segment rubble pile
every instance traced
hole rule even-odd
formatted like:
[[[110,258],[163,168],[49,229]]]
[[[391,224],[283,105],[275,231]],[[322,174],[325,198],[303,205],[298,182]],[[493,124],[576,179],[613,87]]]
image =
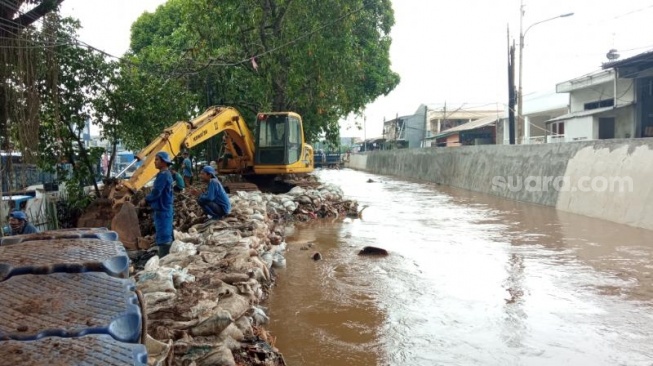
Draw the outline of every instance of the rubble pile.
[[[179,365],[183,366],[224,365],[285,365],[283,358],[274,345],[274,340],[264,328],[269,321],[262,303],[267,297],[274,280],[274,269],[285,266],[284,251],[285,247],[283,223],[295,220],[305,221],[322,217],[343,217],[357,212],[357,202],[344,200],[341,188],[331,185],[322,185],[313,188],[296,187],[286,194],[277,195],[259,192],[239,192],[231,196],[232,213],[222,220],[204,223],[201,211],[192,196],[183,203],[181,197],[175,197],[175,239],[169,255],[161,259],[154,255],[135,276],[138,289],[142,292],[146,305],[148,340],[147,346],[152,365]]]

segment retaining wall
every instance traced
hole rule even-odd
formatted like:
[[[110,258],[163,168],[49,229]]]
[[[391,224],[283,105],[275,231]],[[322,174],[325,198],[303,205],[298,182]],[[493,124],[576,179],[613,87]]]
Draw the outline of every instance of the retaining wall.
[[[580,142],[531,145],[497,145],[467,146],[451,148],[429,148],[371,152],[366,154],[352,154],[346,166],[355,169],[442,184],[495,195],[509,199],[555,207],[561,210],[653,230],[653,139],[641,139],[597,140]]]

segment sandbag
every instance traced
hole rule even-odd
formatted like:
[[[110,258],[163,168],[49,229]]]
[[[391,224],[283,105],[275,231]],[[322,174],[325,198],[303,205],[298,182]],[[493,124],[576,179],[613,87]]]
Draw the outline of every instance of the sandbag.
[[[171,268],[159,267],[157,270],[143,271],[138,274],[138,279],[136,284],[138,289],[144,294],[156,292],[176,292],[173,280],[173,274],[175,270]]]
[[[233,322],[233,319],[229,312],[221,309],[206,319],[202,321],[196,326],[190,329],[190,334],[194,336],[212,336],[219,335],[227,326]]]
[[[153,292],[149,293],[145,293],[143,296],[145,300],[146,306],[146,311],[147,315],[153,314],[163,309],[168,309],[174,307],[175,304],[176,294],[172,292]]]
[[[153,338],[149,335],[147,335],[145,345],[148,355],[148,366],[165,366],[166,362],[171,350],[173,342],[170,340],[166,343],[160,342]]]

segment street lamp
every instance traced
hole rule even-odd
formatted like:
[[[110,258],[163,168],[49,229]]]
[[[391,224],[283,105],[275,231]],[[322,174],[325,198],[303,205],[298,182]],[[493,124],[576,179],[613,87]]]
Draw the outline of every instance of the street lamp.
[[[525,121],[523,115],[523,109],[522,79],[523,59],[524,38],[529,30],[536,25],[557,19],[571,16],[575,13],[569,13],[563,14],[536,22],[527,27],[522,33],[523,25],[524,6],[522,0],[520,11],[520,30],[519,53],[519,74],[518,97],[518,117],[517,130],[518,128],[517,136],[518,144],[522,144],[525,127]]]

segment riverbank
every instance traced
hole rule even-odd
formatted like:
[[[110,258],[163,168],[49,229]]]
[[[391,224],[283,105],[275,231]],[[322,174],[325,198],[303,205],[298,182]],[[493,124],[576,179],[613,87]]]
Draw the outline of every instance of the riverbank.
[[[282,354],[274,347],[274,340],[266,329],[269,319],[267,311],[261,304],[268,297],[275,279],[275,269],[285,267],[285,224],[296,221],[304,222],[323,217],[342,217],[357,210],[357,203],[345,199],[339,186],[316,184],[313,189],[296,187],[286,194],[275,195],[258,192],[240,192],[230,196],[233,211],[227,217],[207,225],[202,224],[186,225],[201,216],[201,211],[192,199],[177,197],[176,201],[184,207],[176,207],[175,238],[169,255],[161,259],[153,255],[142,267],[136,267],[133,275],[146,303],[144,312],[147,318],[148,350],[150,365],[274,365],[285,366]]]
[[[497,145],[465,146],[453,148],[432,148],[377,151],[365,154],[352,154],[346,167],[354,169],[445,185],[490,194],[509,199],[548,206],[564,211],[647,229],[653,230],[653,164],[653,138],[641,139],[598,140],[567,143],[532,145]]]

